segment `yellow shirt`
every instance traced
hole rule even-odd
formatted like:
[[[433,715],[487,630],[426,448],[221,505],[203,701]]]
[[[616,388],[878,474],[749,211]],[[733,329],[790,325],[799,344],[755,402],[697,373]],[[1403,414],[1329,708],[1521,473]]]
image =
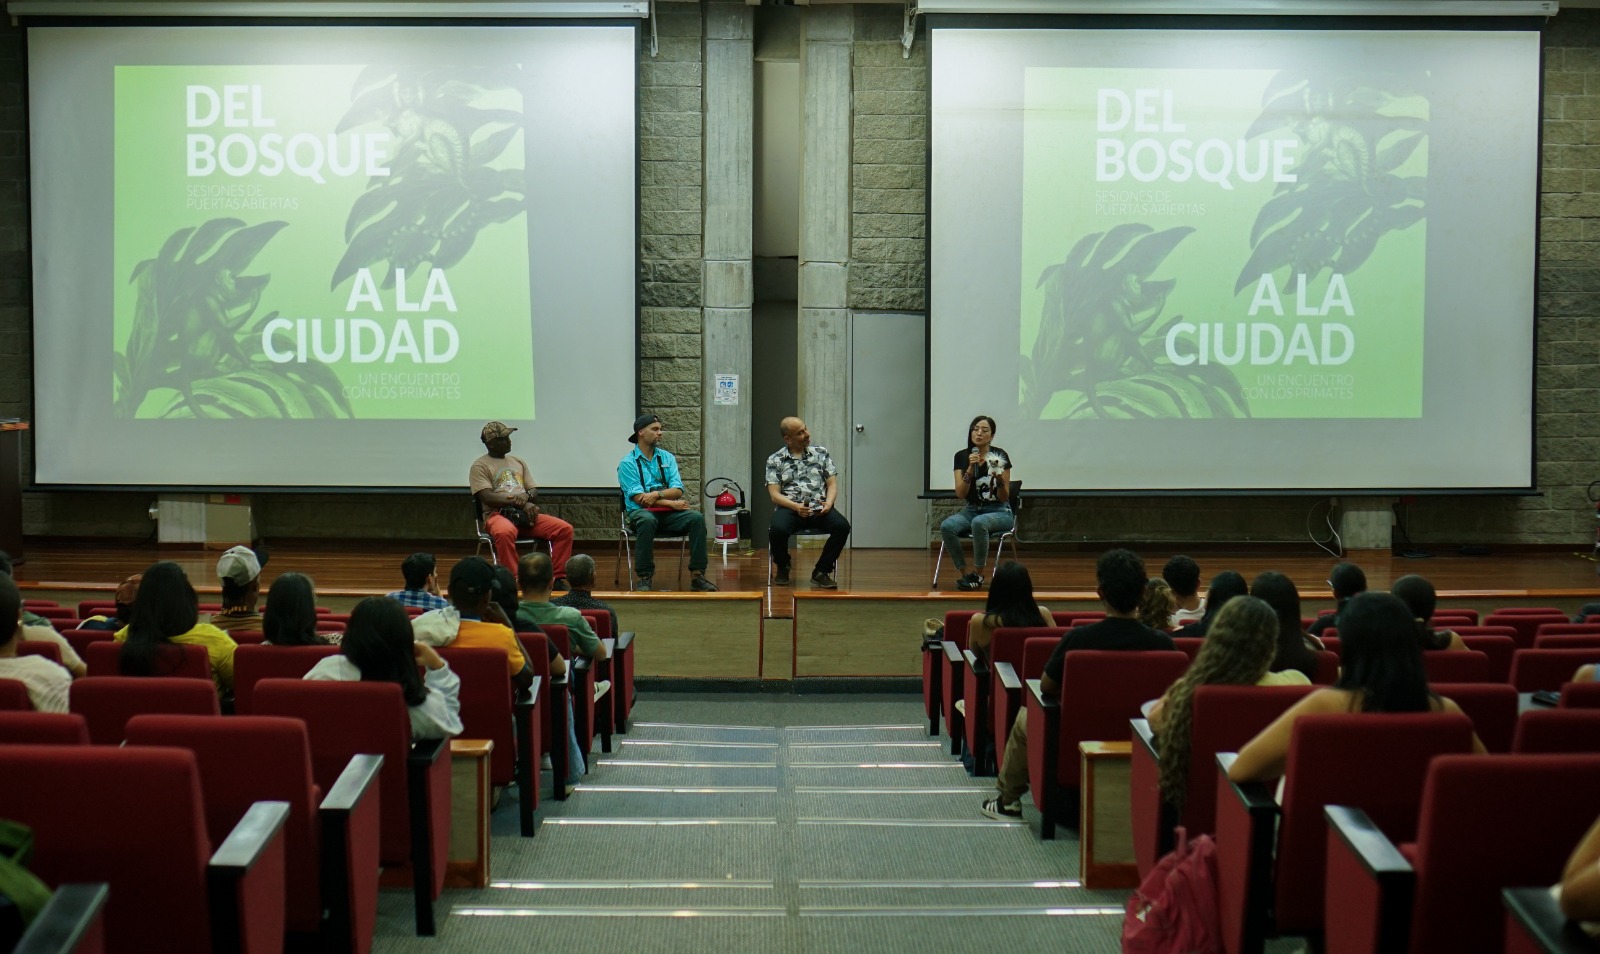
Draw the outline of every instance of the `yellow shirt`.
[[[515,676],[527,665],[520,643],[511,629],[503,625],[475,620],[462,619],[456,638],[450,645],[458,647],[483,647],[501,649],[507,654],[509,674]]]
[[[205,648],[211,668],[214,683],[221,691],[232,692],[234,677],[234,655],[237,645],[233,639],[221,630],[208,623],[198,623],[195,627],[185,633],[170,637],[169,642],[180,645],[197,645]],[[121,642],[127,641],[128,628],[124,627],[114,633],[114,640]]]

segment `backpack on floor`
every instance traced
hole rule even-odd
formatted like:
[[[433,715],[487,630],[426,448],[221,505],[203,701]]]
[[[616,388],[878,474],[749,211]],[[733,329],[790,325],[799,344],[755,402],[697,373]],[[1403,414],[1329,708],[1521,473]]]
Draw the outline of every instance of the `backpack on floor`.
[[[1222,950],[1214,842],[1208,834],[1189,841],[1183,826],[1176,829],[1176,848],[1160,860],[1129,900],[1123,926],[1122,947],[1124,954],[1219,954]]]

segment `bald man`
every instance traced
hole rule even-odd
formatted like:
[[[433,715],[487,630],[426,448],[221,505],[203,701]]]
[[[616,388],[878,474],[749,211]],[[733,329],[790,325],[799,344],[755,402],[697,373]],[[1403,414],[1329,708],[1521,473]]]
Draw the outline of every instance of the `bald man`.
[[[838,488],[837,467],[826,449],[812,444],[805,422],[797,417],[786,417],[779,424],[784,447],[770,456],[766,462],[765,478],[770,497],[776,508],[769,527],[769,548],[776,570],[774,582],[777,586],[790,584],[788,540],[799,529],[826,531],[828,539],[811,576],[814,588],[837,589],[833,573],[851,528],[848,520],[834,509]]]

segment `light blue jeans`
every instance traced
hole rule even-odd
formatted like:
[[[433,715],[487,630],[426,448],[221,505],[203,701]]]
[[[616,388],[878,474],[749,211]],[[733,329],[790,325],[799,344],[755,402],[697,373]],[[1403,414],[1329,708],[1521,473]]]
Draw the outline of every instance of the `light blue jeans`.
[[[1007,504],[1000,503],[978,507],[970,505],[941,522],[940,529],[946,551],[950,554],[957,570],[964,570],[966,565],[959,537],[962,533],[970,531],[973,542],[976,567],[981,570],[987,557],[987,550],[990,535],[1002,533],[1014,528],[1014,516]]]
[[[566,696],[567,712],[568,778],[564,781],[568,784],[576,784],[587,773],[586,754],[582,751],[577,738],[575,728],[575,721],[572,698],[570,692]]]

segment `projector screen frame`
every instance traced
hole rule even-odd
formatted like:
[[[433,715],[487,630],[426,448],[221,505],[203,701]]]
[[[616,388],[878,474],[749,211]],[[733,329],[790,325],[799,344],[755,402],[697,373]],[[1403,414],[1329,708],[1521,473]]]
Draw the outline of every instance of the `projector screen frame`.
[[[925,90],[926,125],[924,158],[928,184],[924,196],[924,323],[925,327],[924,420],[933,420],[933,238],[934,84],[931,80],[936,33],[941,30],[1003,31],[1008,30],[1144,31],[1152,30],[1230,31],[1277,30],[1309,33],[1320,30],[1475,32],[1533,32],[1538,38],[1538,103],[1543,103],[1547,46],[1545,28],[1551,16],[1532,13],[1445,16],[1350,14],[1275,15],[1240,13],[1161,14],[1060,13],[925,13],[930,79]],[[1137,488],[1027,489],[1030,498],[1055,499],[1127,497],[1167,498],[1180,496],[1207,498],[1268,497],[1543,496],[1537,481],[1538,415],[1537,410],[1540,277],[1537,258],[1542,239],[1543,160],[1534,163],[1532,312],[1529,318],[1533,364],[1530,374],[1527,484],[1473,487],[1395,486],[1391,487]],[[953,490],[932,485],[934,438],[931,428],[925,441],[923,474],[926,480],[920,499],[956,499]],[[1543,120],[1536,124],[1536,156],[1543,156]]]
[[[469,28],[495,29],[628,28],[632,37],[631,67],[633,124],[632,191],[632,334],[631,405],[638,408],[643,367],[642,336],[643,284],[642,271],[642,138],[639,127],[642,106],[640,57],[645,34],[643,18],[621,14],[605,16],[544,16],[513,21],[493,16],[358,16],[342,13],[334,15],[246,16],[189,15],[173,16],[41,14],[15,17],[23,28],[180,28],[299,27],[361,29],[397,27],[411,29]],[[38,453],[36,449],[30,456],[26,492],[91,492],[305,494],[309,493],[398,495],[405,494],[450,495],[462,493],[462,488],[442,485],[265,484],[40,482],[38,478]],[[37,298],[34,293],[33,202],[32,175],[24,222],[29,238],[29,327],[31,340],[37,321]],[[610,497],[617,492],[614,486],[540,484],[541,496]],[[28,354],[33,419],[29,431],[35,446],[49,431],[38,426],[40,399],[35,346],[29,345]],[[23,42],[23,118],[31,140],[29,43]],[[472,421],[460,421],[469,430]],[[464,456],[463,467],[471,460]]]

